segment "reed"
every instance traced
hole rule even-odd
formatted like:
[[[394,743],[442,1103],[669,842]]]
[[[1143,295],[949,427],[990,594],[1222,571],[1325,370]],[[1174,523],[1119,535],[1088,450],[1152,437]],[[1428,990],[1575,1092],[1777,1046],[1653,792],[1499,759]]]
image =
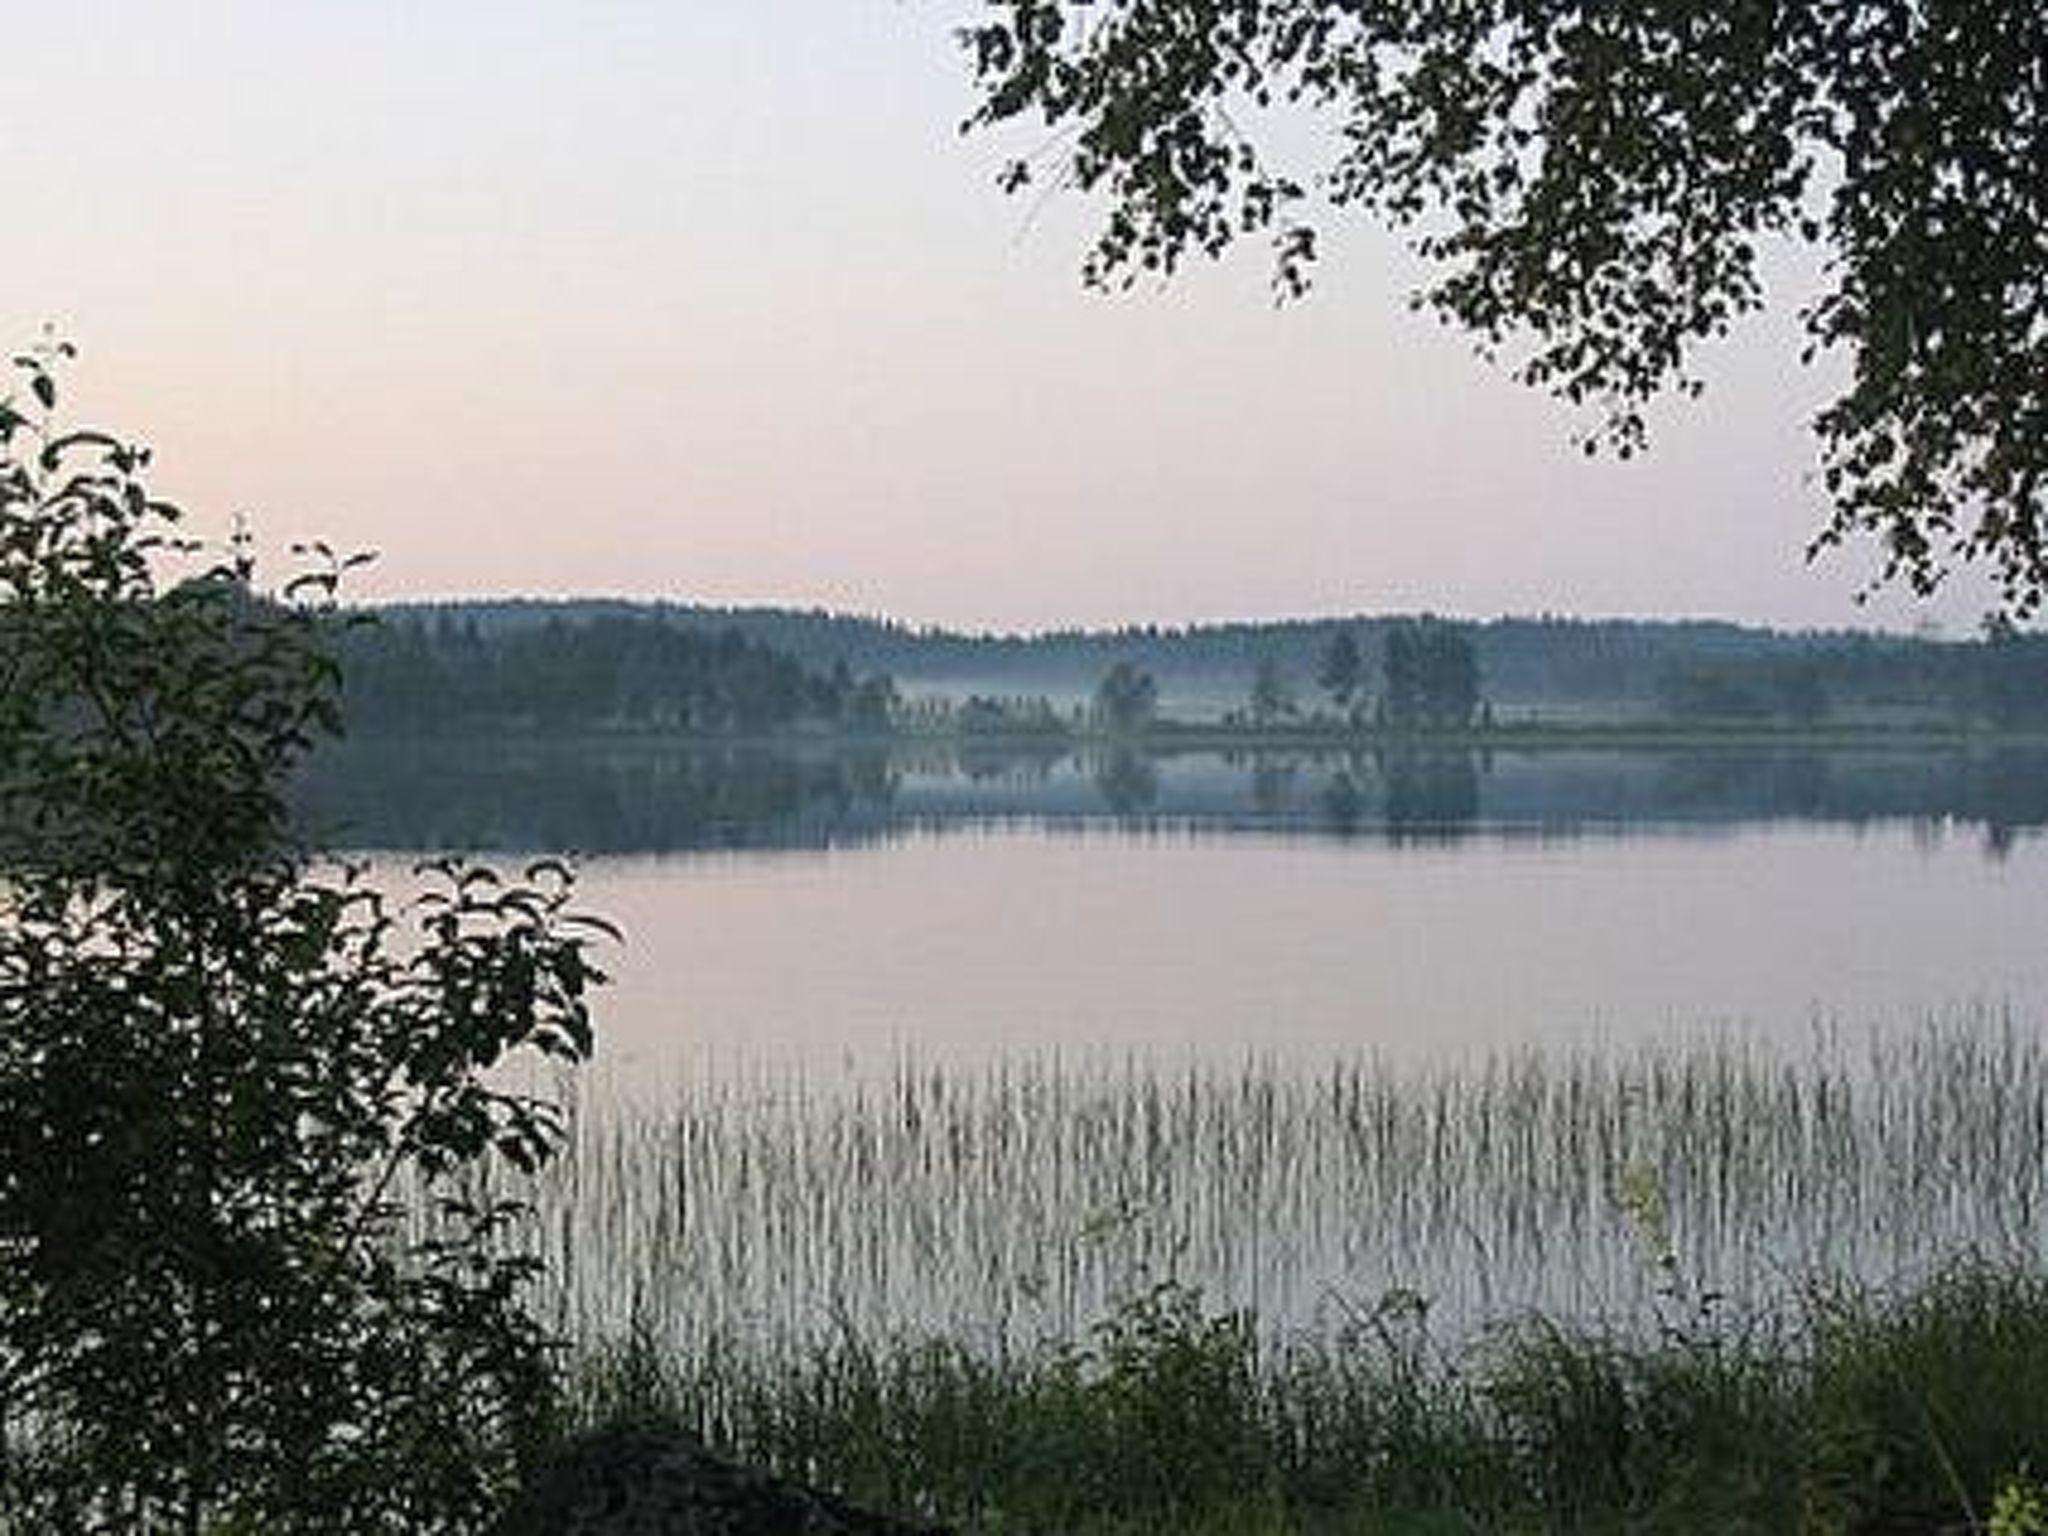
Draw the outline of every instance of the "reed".
[[[671,1101],[580,1105],[573,1155],[541,1189],[559,1324],[574,1342],[565,1401],[571,1423],[652,1418],[879,1505],[942,1516],[973,1532],[1722,1531],[1991,1528],[2017,1534],[2048,1458],[2048,1048],[2011,1018],[1987,1013],[1893,1034],[1819,1031],[1799,1050],[1726,1036],[1623,1051],[1524,1051],[1415,1071],[1371,1061],[1197,1063],[1017,1056],[968,1067],[904,1059],[850,1082],[755,1068],[699,1077]]]
[[[1665,1293],[1677,1273],[1697,1292],[1768,1306],[1819,1279],[1909,1280],[1964,1249],[1999,1259],[2042,1253],[2048,1218],[2048,1049],[2012,1019],[1988,1014],[1895,1034],[1819,1031],[1798,1051],[1727,1036],[1630,1051],[1517,1052],[1426,1070],[1403,1070],[1363,1057],[1309,1065],[1253,1058],[1231,1065],[1030,1056],[959,1068],[901,1059],[878,1077],[828,1085],[803,1073],[732,1070],[689,1081],[672,1102],[583,1104],[573,1154],[535,1195],[545,1217],[557,1320],[573,1338],[613,1338],[633,1329],[689,1350],[733,1338],[772,1356],[851,1331],[868,1338],[935,1332],[990,1346],[1073,1339],[1145,1277],[1171,1276],[1281,1332],[1333,1327],[1391,1290],[1427,1296],[1437,1328],[1456,1334],[1528,1309],[1578,1321],[1639,1318],[1691,1302]]]

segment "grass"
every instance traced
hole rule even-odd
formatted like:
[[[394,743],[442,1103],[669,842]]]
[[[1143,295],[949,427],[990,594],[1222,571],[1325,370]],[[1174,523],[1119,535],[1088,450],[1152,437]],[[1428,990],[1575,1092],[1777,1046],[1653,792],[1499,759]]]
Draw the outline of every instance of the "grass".
[[[878,1344],[846,1336],[768,1368],[743,1352],[681,1357],[642,1337],[586,1353],[571,1380],[575,1422],[652,1422],[689,1428],[736,1452],[881,1506],[944,1518],[971,1532],[1123,1532],[1826,1531],[1974,1529],[2048,1457],[2048,1281],[2038,1272],[1961,1261],[1901,1293],[1843,1288],[1815,1292],[1794,1309],[1703,1332],[1636,1337],[1529,1317],[1440,1349],[1403,1305],[1336,1336],[1273,1342],[1243,1314],[1207,1309],[1196,1291],[1165,1281],[1127,1298],[1074,1345],[992,1355],[941,1337]]]
[[[1725,1037],[1623,1052],[1521,1052],[1410,1072],[1358,1057],[1306,1065],[1254,1059],[1220,1067],[1034,1056],[963,1069],[906,1061],[851,1085],[732,1071],[691,1081],[672,1102],[584,1106],[575,1153],[541,1195],[560,1327],[581,1340],[640,1330],[682,1349],[742,1336],[767,1353],[806,1350],[821,1337],[936,1331],[1006,1348],[1077,1336],[1145,1277],[1172,1274],[1274,1331],[1330,1328],[1395,1288],[1428,1296],[1436,1328],[1451,1333],[1527,1309],[1574,1320],[1644,1315],[1663,1281],[1660,1258],[1704,1288],[1762,1306],[1787,1297],[1816,1273],[1894,1279],[1964,1247],[2012,1258],[2048,1248],[2048,1048],[2009,1020],[1991,1015],[1900,1035],[1823,1034],[1793,1052]]]
[[[1407,1073],[1364,1060],[1208,1067],[1037,1058],[950,1069],[908,1060],[850,1085],[736,1073],[703,1080],[660,1109],[586,1105],[563,1176],[540,1192],[570,1355],[566,1421],[683,1424],[729,1450],[878,1505],[940,1516],[985,1536],[1020,1532],[1923,1531],[2028,1528],[2024,1501],[2048,1458],[2048,1047],[2006,1018],[1986,1015],[1894,1035],[1825,1033],[1794,1052],[1724,1038],[1618,1053],[1518,1053]]]

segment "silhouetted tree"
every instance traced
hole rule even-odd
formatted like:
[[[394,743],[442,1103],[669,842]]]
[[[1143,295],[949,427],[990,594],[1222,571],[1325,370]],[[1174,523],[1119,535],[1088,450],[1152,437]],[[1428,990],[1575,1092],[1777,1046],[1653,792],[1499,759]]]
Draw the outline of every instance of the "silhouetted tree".
[[[1476,653],[1469,636],[1460,628],[1445,624],[1423,625],[1422,654],[1424,717],[1427,724],[1437,729],[1463,729],[1472,723],[1479,699],[1479,680]]]
[[[1249,698],[1250,713],[1253,723],[1260,727],[1268,727],[1294,714],[1296,710],[1294,697],[1278,662],[1267,656],[1261,659],[1256,667]]]
[[[1151,675],[1127,660],[1120,660],[1113,665],[1100,681],[1094,694],[1094,714],[1099,727],[1114,734],[1135,734],[1143,731],[1152,723],[1157,707],[1157,686]]]
[[[1383,653],[1382,724],[1396,731],[1423,729],[1461,729],[1470,725],[1478,705],[1478,669],[1475,649],[1462,628],[1433,619],[1395,622],[1386,633]]]
[[[1327,692],[1340,715],[1350,715],[1355,699],[1359,698],[1364,678],[1363,654],[1354,631],[1346,626],[1333,634],[1319,661],[1317,680],[1320,687]]]
[[[842,704],[842,721],[851,729],[865,733],[881,733],[891,728],[898,703],[897,691],[892,680],[884,676],[874,676],[857,682]]]
[[[1059,152],[1010,162],[1000,179],[1013,192],[1042,174],[1108,198],[1108,220],[1083,269],[1095,285],[1172,272],[1191,253],[1215,255],[1248,231],[1271,235],[1282,291],[1301,292],[1317,256],[1307,200],[1365,209],[1405,231],[1433,271],[1419,302],[1477,334],[1489,355],[1516,345],[1521,379],[1601,412],[1597,436],[1627,455],[1645,442],[1644,407],[1668,386],[1696,393],[1695,353],[1763,303],[1762,252],[1771,241],[1799,242],[1817,255],[1822,291],[1801,313],[1809,350],[1844,362],[1845,390],[1814,419],[1833,510],[1814,547],[1862,534],[1876,542],[1885,578],[1931,592],[1954,560],[1987,562],[2015,612],[2032,612],[2048,584],[2048,197],[2048,8],[2038,0],[1681,4],[1474,0],[1454,5],[1334,3],[1323,0],[991,0],[963,34],[982,93],[971,126],[1039,120]],[[1283,106],[1322,113],[1333,125],[1316,175],[1276,162],[1302,153]]]

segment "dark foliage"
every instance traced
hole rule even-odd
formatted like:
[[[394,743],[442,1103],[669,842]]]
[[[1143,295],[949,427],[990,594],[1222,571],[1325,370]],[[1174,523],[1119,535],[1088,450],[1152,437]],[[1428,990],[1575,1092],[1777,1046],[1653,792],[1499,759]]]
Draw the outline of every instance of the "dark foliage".
[[[763,733],[806,726],[865,731],[888,729],[895,692],[887,677],[856,678],[843,661],[819,670],[730,626],[712,633],[671,623],[658,613],[600,612],[571,618],[555,612],[533,625],[488,628],[444,611],[430,620],[411,614],[350,632],[342,648],[347,723],[358,734],[438,734],[483,730],[655,729],[714,734]]]
[[[404,902],[299,847],[288,830],[284,780],[336,714],[334,561],[263,599],[245,543],[216,560],[175,536],[177,512],[148,495],[142,449],[54,426],[54,350],[17,359],[31,405],[0,402],[0,874],[0,1529],[28,1531],[432,1531],[474,1529],[500,1499],[546,1408],[546,1341],[522,1305],[535,1266],[519,1243],[520,1206],[488,1195],[476,1179],[498,1161],[531,1170],[549,1158],[561,1129],[552,1105],[499,1088],[486,1071],[516,1050],[576,1061],[589,1052],[590,922],[570,913],[568,872],[544,866],[522,881],[444,863]]]
[[[2034,1531],[2048,1499],[2035,1471],[2048,1444],[2048,1289],[2039,1273],[1961,1260],[1908,1289],[1872,1292],[1820,1283],[1775,1311],[1738,1319],[1705,1314],[1648,1333],[1524,1316],[1460,1347],[1436,1336],[1423,1297],[1392,1290],[1329,1334],[1275,1341],[1247,1314],[1218,1310],[1173,1281],[1135,1293],[1077,1343],[993,1354],[953,1339],[830,1340],[808,1356],[736,1375],[734,1363],[631,1356],[600,1363],[585,1412],[710,1427],[748,1456],[886,1503],[911,1493],[972,1531],[1081,1533],[1318,1532],[1907,1532]]]
[[[1472,723],[1479,704],[1479,666],[1473,643],[1463,628],[1432,619],[1395,624],[1386,634],[1382,660],[1383,687],[1381,705],[1381,723],[1396,731],[1464,729]]]
[[[1452,5],[1291,0],[989,0],[962,33],[981,90],[970,128],[1034,121],[1055,132],[1054,153],[1006,167],[1002,185],[1018,191],[1044,171],[1107,200],[1107,220],[1083,270],[1090,284],[1128,283],[1258,233],[1272,238],[1282,292],[1304,291],[1317,253],[1310,202],[1365,210],[1404,232],[1435,272],[1415,301],[1476,334],[1487,353],[1516,348],[1521,379],[1600,412],[1596,435],[1626,456],[1644,444],[1646,403],[1668,388],[1697,393],[1696,352],[1765,302],[1761,251],[1772,241],[1809,246],[1822,262],[1823,290],[1802,316],[1812,355],[1840,354],[1849,384],[1815,422],[1834,510],[1814,549],[1866,534],[1879,546],[1883,576],[1932,592],[1955,560],[1985,562],[2015,612],[2033,612],[2048,589],[2048,174],[2048,13],[2034,0],[1749,0],[1717,5],[1491,0]],[[1330,125],[1312,172],[1285,167],[1289,119],[1308,114]]]
[[[1119,660],[1103,675],[1094,692],[1094,715],[1100,727],[1111,734],[1132,734],[1141,732],[1151,724],[1157,710],[1158,687],[1151,674],[1127,660]]]
[[[557,1449],[545,1468],[491,1532],[491,1536],[677,1536],[678,1532],[725,1536],[946,1536],[942,1527],[906,1521],[862,1509],[841,1498],[720,1457],[689,1435],[652,1426],[618,1425],[586,1435]]]
[[[2048,699],[2048,641],[2000,626],[1986,639],[1960,641],[1855,631],[1788,632],[1706,620],[1593,619],[1546,615],[1455,622],[1420,614],[1001,635],[911,630],[879,620],[769,608],[738,609],[591,601],[549,603],[478,601],[386,611],[386,626],[426,628],[432,635],[474,629],[486,645],[559,622],[571,631],[607,619],[645,620],[713,639],[728,632],[798,659],[813,674],[831,674],[842,665],[864,680],[891,675],[908,691],[937,689],[960,698],[977,693],[1011,715],[1036,714],[1038,696],[1058,707],[1084,703],[1115,661],[1127,660],[1153,677],[1160,697],[1220,710],[1238,705],[1261,660],[1329,690],[1325,669],[1343,635],[1358,649],[1358,670],[1349,704],[1368,707],[1388,636],[1403,624],[1456,622],[1472,644],[1488,700],[1519,708],[1562,705],[1636,713],[1668,702],[1673,678],[1690,670],[1809,663],[1819,670],[1826,709],[1910,709],[1988,722],[1993,691],[2009,698],[2027,690]],[[891,719],[910,719],[932,703],[928,695],[891,709]],[[1994,664],[2006,679],[1994,689],[1988,677]],[[433,725],[424,703],[413,713]]]
[[[1321,653],[1317,669],[1317,684],[1328,693],[1339,714],[1348,712],[1361,691],[1364,680],[1363,655],[1354,631],[1348,626],[1336,630]]]

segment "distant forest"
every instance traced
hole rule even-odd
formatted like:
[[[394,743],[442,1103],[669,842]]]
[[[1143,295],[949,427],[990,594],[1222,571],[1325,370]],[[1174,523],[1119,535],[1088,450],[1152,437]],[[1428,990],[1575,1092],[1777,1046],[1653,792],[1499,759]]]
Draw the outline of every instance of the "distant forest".
[[[344,715],[351,730],[376,735],[512,729],[552,733],[582,728],[661,730],[713,734],[760,734],[803,728],[882,732],[890,727],[894,698],[887,678],[857,678],[844,661],[817,667],[730,626],[712,631],[656,616],[613,612],[552,612],[533,624],[497,624],[475,614],[445,609],[429,614],[396,612],[348,631],[343,644]]]
[[[595,601],[512,600],[390,606],[350,633],[343,650],[349,727],[364,734],[437,734],[476,729],[624,729],[749,734],[791,731],[876,733],[903,726],[1062,729],[1082,721],[1109,676],[1145,681],[1159,720],[1284,727],[1387,718],[1386,700],[1403,708],[1404,636],[1449,635],[1470,654],[1472,718],[1498,722],[1705,722],[2048,726],[2048,637],[2010,632],[1964,641],[1852,631],[1786,632],[1713,621],[1587,620],[1549,616],[1468,622],[1388,616],[1014,635],[957,633],[818,611]],[[1333,689],[1333,661],[1355,651],[1354,682]]]

